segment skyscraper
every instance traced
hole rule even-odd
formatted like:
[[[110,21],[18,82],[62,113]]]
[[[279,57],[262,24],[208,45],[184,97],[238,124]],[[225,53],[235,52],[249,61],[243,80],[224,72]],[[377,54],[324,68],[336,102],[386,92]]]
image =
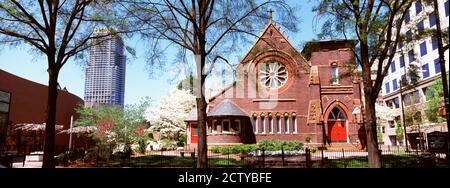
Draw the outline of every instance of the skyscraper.
[[[406,13],[404,21],[404,27],[402,27],[401,34],[406,36],[406,41],[398,45],[398,51],[390,65],[388,75],[384,78],[381,92],[384,105],[394,109],[392,115],[393,118],[381,126],[382,138],[382,142],[386,145],[396,146],[399,143],[407,143],[397,139],[397,125],[402,125],[405,118],[405,120],[408,143],[410,147],[415,148],[428,133],[435,131],[446,131],[446,124],[431,121],[428,117],[426,111],[426,104],[433,95],[430,88],[434,81],[441,79],[441,69],[436,36],[430,36],[420,40],[413,40],[416,33],[426,30],[436,29],[436,18],[440,19],[442,31],[449,31],[449,0],[438,0],[439,10],[439,15],[437,15],[433,3],[429,5],[422,3],[424,1],[415,1],[411,7]],[[405,88],[400,83],[405,83],[412,78],[408,73],[409,68],[413,66],[418,67],[418,83],[412,88]],[[448,75],[449,65],[449,50],[445,51],[445,65]],[[407,118],[407,113],[415,115],[408,115],[412,118]],[[406,122],[409,119],[410,123]],[[444,41],[444,47],[446,42]]]
[[[124,44],[120,36],[111,35],[97,40],[95,45],[89,49],[90,57],[86,69],[85,92],[85,101],[86,105],[100,104],[113,105],[118,105],[123,107],[124,103],[125,74],[126,66],[126,57],[124,54]],[[94,32],[94,36],[106,35],[111,31],[106,28],[96,28]]]

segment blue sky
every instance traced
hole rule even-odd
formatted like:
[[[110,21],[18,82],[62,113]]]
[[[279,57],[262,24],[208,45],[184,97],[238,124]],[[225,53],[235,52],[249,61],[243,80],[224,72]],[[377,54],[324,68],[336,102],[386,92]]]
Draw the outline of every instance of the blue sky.
[[[173,75],[164,70],[155,70],[151,76],[149,71],[149,67],[146,63],[145,54],[146,45],[136,38],[133,38],[125,41],[127,45],[133,47],[136,51],[137,56],[135,58],[128,56],[126,71],[125,100],[125,104],[132,104],[137,102],[142,98],[148,96],[157,102],[162,95],[167,95],[169,91],[175,87],[169,80]],[[26,45],[16,47],[12,48],[4,46],[0,48],[0,68],[6,71],[32,81],[47,85],[48,81],[48,75],[46,71],[47,66],[45,57],[40,55],[33,51]],[[313,27],[314,19],[314,14],[311,10],[312,6],[312,2],[305,0],[290,0],[288,2],[295,6],[299,6],[300,10],[297,13],[301,20],[300,24],[298,25],[299,33],[285,33],[290,41],[295,47],[299,48],[303,42],[312,40],[316,37],[316,32]],[[60,85],[67,88],[69,92],[73,93],[81,98],[84,98],[84,88],[85,76],[83,62],[69,61],[62,69],[59,78]],[[173,58],[172,53],[176,49],[172,48],[166,54],[169,62]],[[240,57],[246,54],[234,54],[230,57]],[[249,49],[251,44],[247,44]],[[274,21],[277,21],[275,16]],[[297,49],[300,51],[303,49]]]

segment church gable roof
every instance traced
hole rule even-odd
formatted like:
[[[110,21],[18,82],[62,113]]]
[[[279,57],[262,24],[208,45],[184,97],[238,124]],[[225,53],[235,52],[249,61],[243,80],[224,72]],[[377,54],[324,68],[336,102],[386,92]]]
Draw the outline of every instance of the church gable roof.
[[[252,60],[257,56],[264,53],[264,52],[273,51],[283,52],[292,57],[295,63],[300,64],[307,64],[307,61],[302,55],[289,41],[280,30],[281,29],[277,28],[274,22],[270,21],[261,33],[255,42],[251,47],[247,53],[243,57],[241,63],[246,63]]]

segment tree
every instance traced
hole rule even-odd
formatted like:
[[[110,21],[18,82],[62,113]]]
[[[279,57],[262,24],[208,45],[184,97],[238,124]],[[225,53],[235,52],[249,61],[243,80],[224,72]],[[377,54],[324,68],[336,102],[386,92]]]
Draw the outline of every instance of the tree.
[[[133,143],[142,144],[141,142],[146,140],[145,129],[148,128],[146,123],[145,116],[146,111],[151,103],[150,99],[145,98],[137,104],[126,105],[123,110],[118,106],[105,105],[93,107],[86,107],[80,106],[75,110],[80,114],[80,118],[74,122],[74,127],[83,126],[95,126],[96,130],[91,134],[99,143],[99,145],[111,146],[117,150],[127,153]]]
[[[444,120],[438,113],[438,108],[444,106],[444,102],[443,97],[444,99],[444,93],[442,89],[442,81],[443,80],[440,79],[436,80],[428,87],[426,95],[428,100],[425,105],[425,113],[429,121],[435,123],[440,123],[444,121]]]
[[[194,95],[194,83],[198,82],[197,81],[192,74],[192,72],[189,76],[178,83],[177,88],[179,90],[188,90],[190,94]]]
[[[93,27],[100,25],[100,22],[105,25],[110,25],[114,23],[113,14],[109,1],[91,0],[61,1],[59,0],[2,0],[0,3],[0,43],[5,43],[13,45],[24,43],[29,45],[41,54],[45,55],[47,59],[47,71],[49,76],[47,110],[43,166],[45,168],[54,168],[54,154],[56,106],[58,91],[57,87],[59,73],[62,67],[67,63],[70,58],[81,54],[84,50],[88,48],[91,40],[106,37],[101,35],[95,36],[92,35]],[[119,26],[116,33],[120,32]],[[108,17],[112,19],[104,19]]]
[[[401,145],[402,145],[404,138],[404,133],[402,124],[397,121],[395,121],[395,125],[396,137],[397,139],[400,144]]]
[[[381,168],[381,153],[379,152],[377,140],[375,103],[380,91],[385,77],[399,45],[403,38],[401,30],[406,13],[409,9],[414,1],[412,0],[394,0],[390,1],[374,0],[361,1],[359,0],[322,0],[318,6],[314,8],[318,15],[325,18],[322,36],[328,35],[328,37],[347,36],[355,37],[358,42],[358,49],[354,51],[357,63],[362,67],[362,77],[364,88],[364,97],[365,127],[367,140],[368,156],[368,164],[370,168]],[[376,70],[372,71],[373,66]]]
[[[164,44],[160,41],[165,41],[171,45],[175,45],[180,51],[181,59],[186,60],[187,52],[194,57],[196,69],[196,78],[195,89],[198,117],[199,134],[198,141],[198,155],[197,166],[201,168],[207,168],[206,117],[207,102],[205,98],[205,80],[218,60],[230,65],[225,55],[234,49],[239,49],[242,43],[247,41],[246,35],[256,36],[257,28],[262,28],[263,24],[267,23],[268,17],[267,11],[269,5],[276,9],[280,15],[280,24],[291,30],[296,30],[296,25],[291,23],[296,20],[293,10],[283,1],[269,1],[259,2],[255,0],[246,1],[210,0],[197,0],[185,1],[165,0],[161,1],[143,0],[135,0],[128,3],[123,3],[123,7],[131,14],[135,16],[136,22],[148,25],[150,29],[142,33],[145,38],[150,39],[152,43],[150,50],[152,64],[160,62],[161,55],[165,50],[158,45]]]
[[[149,112],[153,117],[147,119],[151,125],[147,132],[158,132],[161,134],[161,138],[166,139],[170,141],[176,141],[179,136],[186,132],[185,122],[184,121],[187,117],[192,109],[195,108],[195,96],[191,94],[186,90],[180,90],[176,89],[171,91],[169,95],[161,97],[159,106],[155,109],[149,110]]]

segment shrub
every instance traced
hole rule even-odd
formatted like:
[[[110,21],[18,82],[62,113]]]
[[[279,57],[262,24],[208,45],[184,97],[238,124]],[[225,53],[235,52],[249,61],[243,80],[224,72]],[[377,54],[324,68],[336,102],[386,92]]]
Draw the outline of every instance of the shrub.
[[[61,153],[55,157],[55,160],[56,164],[60,165],[62,164],[66,164],[66,163],[68,159],[66,154],[65,153]]]
[[[211,152],[214,153],[220,153],[220,147],[218,146],[212,146],[210,149]]]
[[[186,133],[182,133],[177,139],[177,146],[182,147],[184,146],[186,141],[187,137]]]
[[[260,143],[256,144],[245,144],[241,145],[225,146],[212,146],[209,150],[213,153],[229,154],[228,153],[234,154],[243,153],[248,153],[259,149],[263,149],[266,151],[279,151],[283,148],[286,151],[292,151],[303,150],[303,144],[302,142],[292,141],[288,141],[268,140],[262,140]]]

